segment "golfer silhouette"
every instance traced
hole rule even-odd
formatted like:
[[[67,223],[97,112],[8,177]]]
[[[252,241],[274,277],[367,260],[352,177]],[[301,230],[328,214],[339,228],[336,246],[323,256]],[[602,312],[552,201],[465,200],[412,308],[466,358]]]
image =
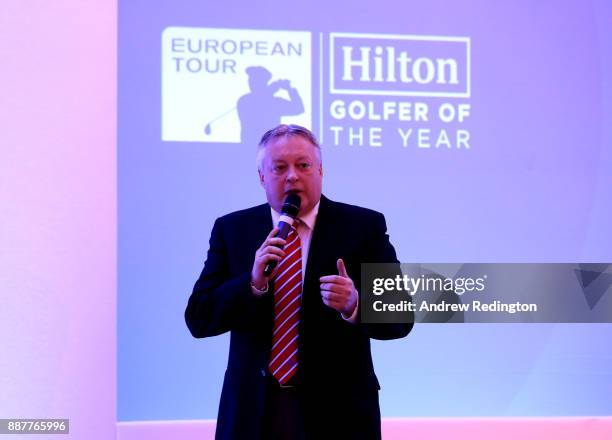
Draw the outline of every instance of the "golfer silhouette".
[[[270,128],[279,125],[283,116],[290,116],[302,114],[304,110],[303,102],[297,90],[291,86],[290,81],[286,79],[282,79],[270,82],[272,75],[266,68],[259,66],[251,66],[246,69],[250,92],[238,98],[237,107],[238,114],[241,124],[241,143],[249,145],[257,145],[261,134]],[[280,90],[286,90],[289,96],[288,100],[274,95]]]

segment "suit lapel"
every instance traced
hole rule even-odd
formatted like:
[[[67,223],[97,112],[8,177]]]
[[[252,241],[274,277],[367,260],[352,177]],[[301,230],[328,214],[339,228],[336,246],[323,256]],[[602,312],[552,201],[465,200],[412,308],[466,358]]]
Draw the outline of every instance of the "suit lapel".
[[[333,241],[334,222],[332,202],[324,196],[321,196],[319,210],[311,239],[306,269],[306,283],[316,282],[318,285],[318,279],[321,275],[322,263],[325,257],[329,254],[330,246]]]
[[[257,206],[254,220],[247,225],[248,230],[246,236],[248,237],[252,237],[251,247],[254,251],[259,248],[268,234],[269,234],[273,227],[271,213],[269,203]]]

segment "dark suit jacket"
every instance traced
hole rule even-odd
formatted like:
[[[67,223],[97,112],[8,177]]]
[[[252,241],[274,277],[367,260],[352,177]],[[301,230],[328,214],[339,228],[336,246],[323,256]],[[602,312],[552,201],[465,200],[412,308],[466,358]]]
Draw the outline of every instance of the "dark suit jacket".
[[[379,384],[373,369],[369,339],[392,339],[407,336],[413,324],[353,324],[344,320],[338,312],[324,305],[321,299],[319,277],[337,273],[336,260],[343,257],[349,275],[360,291],[360,264],[370,262],[397,262],[395,251],[388,238],[384,216],[372,210],[331,201],[322,196],[310,246],[304,283],[299,334],[299,369],[294,379],[303,402],[308,438],[376,439],[380,437],[380,417],[378,399]],[[231,330],[230,350],[218,415],[216,439],[258,439],[261,432],[273,323],[273,292],[259,297],[253,294],[250,285],[250,275],[255,253],[273,226],[269,206],[265,204],[229,214],[216,220],[211,235],[207,261],[190,297],[185,314],[187,326],[195,338],[214,336]]]

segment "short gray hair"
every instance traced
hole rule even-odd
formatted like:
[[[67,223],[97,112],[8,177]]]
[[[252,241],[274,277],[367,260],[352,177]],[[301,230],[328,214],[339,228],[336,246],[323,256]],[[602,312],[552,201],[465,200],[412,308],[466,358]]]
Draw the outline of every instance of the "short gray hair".
[[[258,149],[256,157],[256,163],[258,171],[262,171],[263,161],[265,149],[269,142],[280,137],[300,136],[307,140],[314,146],[319,160],[319,164],[322,164],[322,159],[321,148],[314,134],[306,128],[295,124],[281,124],[265,133],[262,137],[258,145]]]

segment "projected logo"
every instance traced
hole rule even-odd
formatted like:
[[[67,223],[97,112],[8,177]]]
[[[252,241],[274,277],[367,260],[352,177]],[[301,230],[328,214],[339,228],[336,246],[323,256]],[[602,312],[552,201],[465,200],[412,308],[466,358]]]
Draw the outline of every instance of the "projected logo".
[[[470,149],[470,134],[466,123],[471,111],[469,100],[471,93],[470,70],[470,39],[466,37],[343,33],[330,33],[327,42],[327,54],[322,54],[322,63],[326,64],[327,75],[322,74],[321,82],[327,81],[327,93],[321,96],[321,124],[326,143],[339,146],[392,147],[445,150]]]
[[[427,150],[467,150],[471,148],[469,127],[471,87],[470,41],[469,37],[346,33],[318,33],[318,56],[312,57],[311,32],[171,27],[164,30],[162,37],[162,140],[256,145],[264,131],[281,123],[294,123],[318,129],[321,142],[331,146],[378,148],[382,147]],[[312,71],[318,72],[317,90],[313,90]],[[312,96],[318,98],[313,106]]]
[[[224,143],[239,143],[256,145],[263,132],[280,123],[294,123],[310,127],[312,123],[311,80],[312,59],[311,52],[311,34],[307,32],[231,29],[169,27],[164,30],[162,37],[162,141],[186,141]]]
[[[454,37],[330,33],[330,92],[338,94],[383,95],[390,96],[470,97],[469,42],[468,38]]]

